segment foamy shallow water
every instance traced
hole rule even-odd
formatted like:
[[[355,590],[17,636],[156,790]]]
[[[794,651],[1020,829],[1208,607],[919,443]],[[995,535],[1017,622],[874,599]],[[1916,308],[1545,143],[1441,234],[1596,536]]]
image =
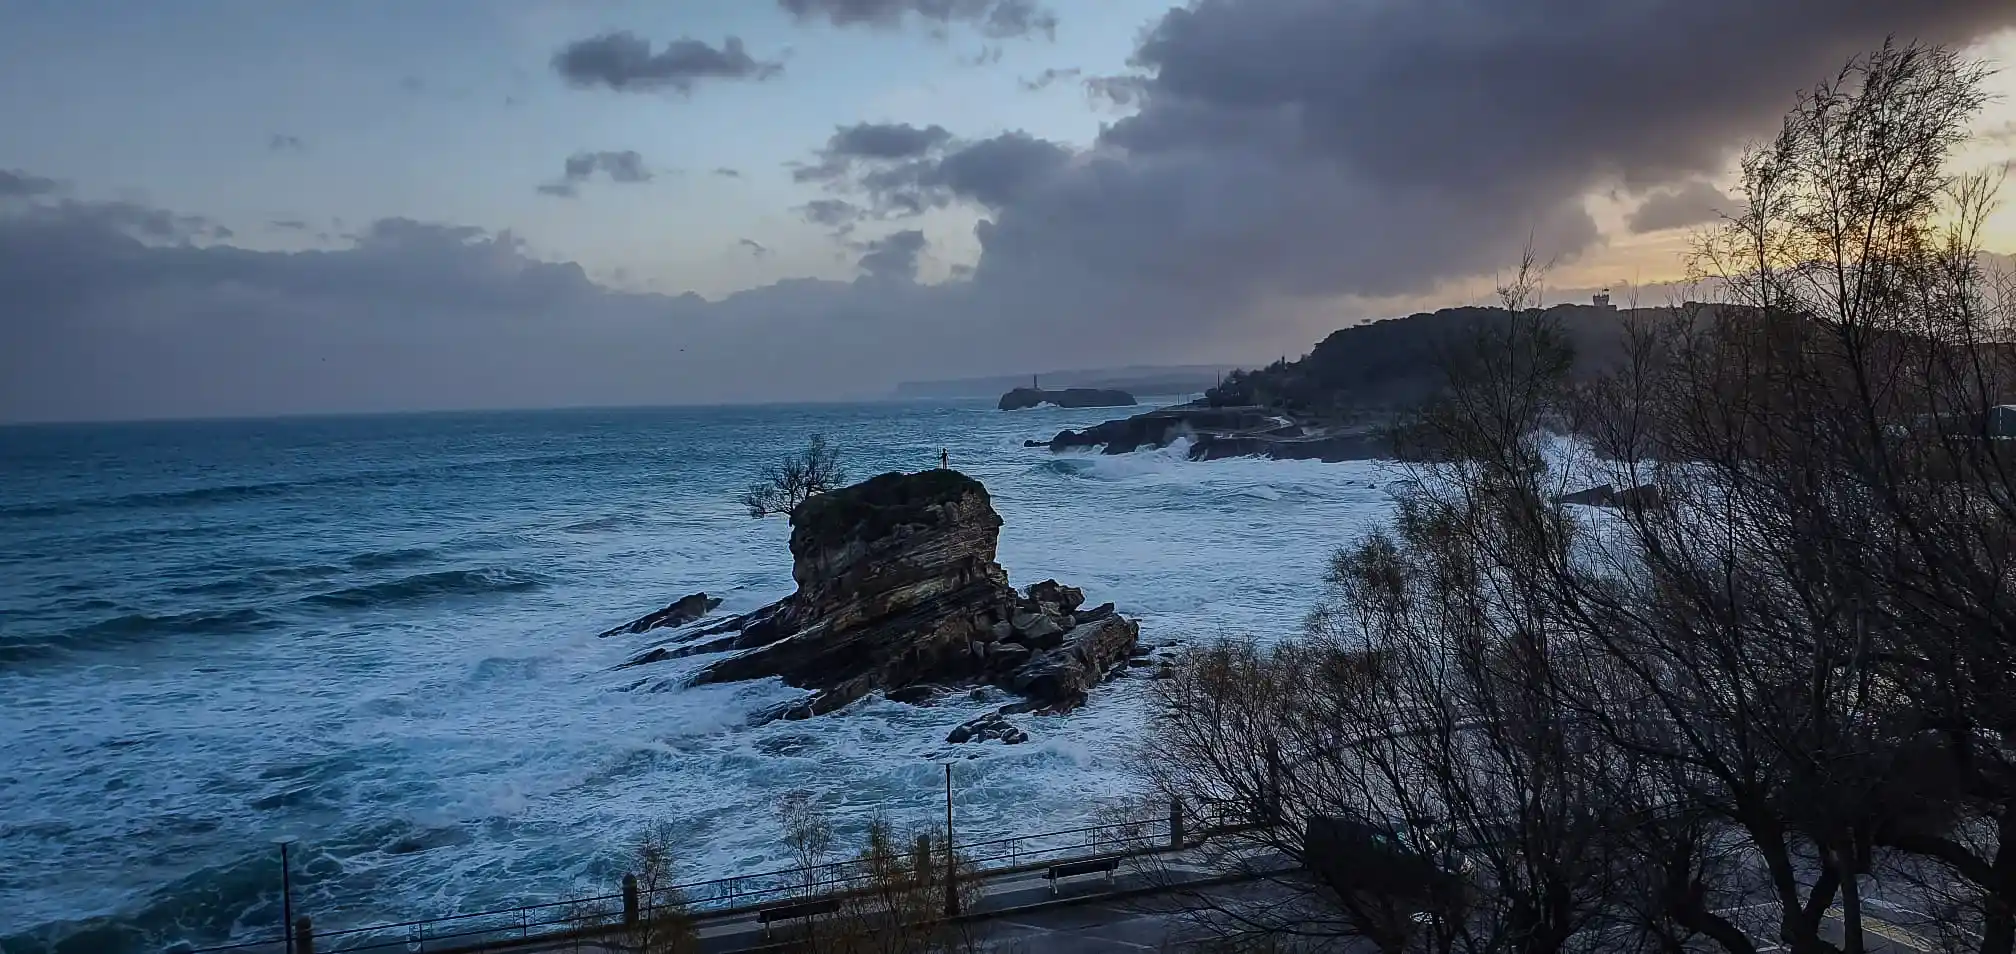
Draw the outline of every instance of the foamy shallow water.
[[[952,761],[962,837],[1070,826],[1133,788],[1131,751],[1146,709],[1149,681],[1118,680],[1071,717],[1021,719],[1035,740],[1022,746],[946,746],[946,731],[992,705],[960,697],[926,708],[872,700],[819,720],[751,726],[750,713],[797,693],[775,682],[677,689],[677,677],[705,659],[611,672],[654,636],[597,640],[593,634],[698,589],[726,598],[721,612],[751,610],[791,590],[786,524],[738,514],[731,496],[761,464],[821,431],[842,448],[855,475],[934,466],[940,449],[987,486],[1005,520],[998,557],[1018,586],[1053,576],[1140,618],[1144,640],[1166,646],[1229,633],[1291,635],[1316,597],[1325,557],[1387,511],[1381,465],[1243,460],[1188,463],[1179,448],[1126,455],[1053,455],[1020,442],[1107,418],[1113,412],[1049,409],[1005,414],[979,404],[646,410],[0,430],[0,553],[0,858],[0,942],[10,954],[74,934],[72,946],[257,930],[278,923],[276,837],[297,838],[297,902],[323,925],[428,916],[610,887],[623,841],[652,821],[676,823],[693,877],[773,867],[783,859],[772,811],[781,792],[804,789],[851,829],[878,811],[901,825],[942,813],[942,763]],[[643,674],[665,691],[626,691]]]

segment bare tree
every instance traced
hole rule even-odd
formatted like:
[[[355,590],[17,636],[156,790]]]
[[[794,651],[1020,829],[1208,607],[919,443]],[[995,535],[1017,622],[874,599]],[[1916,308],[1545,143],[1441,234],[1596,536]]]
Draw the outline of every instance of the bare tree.
[[[1220,912],[1223,931],[1334,942],[1361,937],[1387,952],[1626,950],[1657,943],[1660,912],[1635,902],[1637,860],[1623,834],[1642,822],[1643,796],[1632,784],[1635,764],[1614,758],[1595,729],[1568,717],[1554,695],[1557,640],[1545,586],[1574,528],[1545,503],[1546,437],[1540,425],[1559,415],[1573,355],[1558,326],[1533,307],[1541,272],[1530,254],[1501,292],[1505,317],[1446,349],[1449,388],[1401,434],[1417,477],[1392,526],[1339,553],[1329,569],[1330,597],[1311,616],[1305,638],[1272,648],[1225,642],[1189,654],[1166,685],[1146,764],[1160,788],[1220,813],[1246,811],[1258,821],[1243,837],[1321,873],[1319,880],[1285,879],[1280,892],[1293,900]]]
[[[642,910],[636,925],[626,931],[631,948],[644,954],[691,954],[698,950],[698,938],[685,898],[678,888],[677,828],[669,823],[660,823],[645,830],[632,845],[630,856],[631,873],[636,877]]]
[[[804,896],[809,897],[819,892],[822,872],[827,865],[834,838],[832,825],[825,815],[813,804],[809,792],[795,791],[784,796],[778,808],[784,831],[784,841],[801,876],[800,890]]]
[[[2016,381],[2016,336],[2007,287],[1984,277],[1976,253],[1993,183],[1947,176],[1944,165],[1980,104],[1983,69],[1939,48],[1884,46],[1798,100],[1779,136],[1743,159],[1744,212],[1703,238],[1696,265],[1728,298],[1630,329],[1624,369],[1582,389],[1564,383],[1564,342],[1522,308],[1527,270],[1505,289],[1509,315],[1446,356],[1450,387],[1399,434],[1415,479],[1391,528],[1340,554],[1308,639],[1271,649],[1223,645],[1193,655],[1169,684],[1149,763],[1158,784],[1206,803],[1260,805],[1255,842],[1306,858],[1309,819],[1341,816],[1442,873],[1406,896],[1379,884],[1348,884],[1272,914],[1279,929],[1371,939],[1384,950],[1754,949],[1768,936],[1797,952],[1865,950],[1868,879],[1902,869],[1962,887],[1947,908],[1982,910],[1981,950],[2009,952],[2016,921],[2016,708],[2009,700],[2016,613],[2016,467],[1996,409]],[[1560,491],[1587,474],[1660,488],[1611,513],[1564,507]],[[1564,420],[1585,440],[1552,442],[1544,435]]]
[[[1732,826],[1756,861],[1778,939],[1796,951],[1835,949],[1823,922],[1838,907],[1842,951],[1864,949],[1863,881],[1886,864],[1885,852],[1927,852],[1990,882],[1992,865],[1938,833],[1979,832],[1960,815],[1965,765],[2005,764],[2008,737],[1978,704],[1968,676],[2008,662],[2006,641],[1981,638],[2008,622],[2007,555],[2015,555],[1999,446],[1985,433],[1991,406],[2008,379],[2007,324],[1990,321],[1972,238],[1991,192],[1984,181],[1948,178],[1944,165],[1981,100],[1982,69],[1938,48],[1884,46],[1801,98],[1777,138],[1743,159],[1744,212],[1702,238],[1698,272],[1728,291],[1728,301],[1676,312],[1663,330],[1640,340],[1631,370],[1608,381],[1586,415],[1617,478],[1658,482],[1661,502],[1621,516],[1616,545],[1595,553],[1604,570],[1562,565],[1558,609],[1604,651],[1604,672],[1573,687],[1576,706],[1622,749],[1664,765],[1680,803]],[[1991,906],[1987,949],[2007,951]]]
[[[738,499],[753,518],[790,514],[807,499],[837,489],[845,484],[846,472],[840,460],[838,451],[827,443],[822,435],[815,434],[798,454],[764,468],[759,480],[751,483]]]

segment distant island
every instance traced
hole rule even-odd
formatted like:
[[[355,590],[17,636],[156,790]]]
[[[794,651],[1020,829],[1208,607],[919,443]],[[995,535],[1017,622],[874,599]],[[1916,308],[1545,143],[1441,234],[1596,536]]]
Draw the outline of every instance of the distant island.
[[[1002,396],[998,405],[1000,410],[1017,410],[1033,408],[1045,404],[1068,408],[1089,408],[1134,406],[1139,403],[1133,395],[1123,390],[1100,388],[1069,388],[1056,390],[1033,387],[1016,387]]]
[[[1068,370],[941,380],[904,382],[894,389],[893,397],[900,399],[964,399],[999,396],[1014,388],[1034,386],[1056,389],[1084,388],[1121,390],[1133,395],[1200,395],[1215,386],[1223,376],[1239,366],[1231,364],[1156,366],[1142,365],[1117,368]]]

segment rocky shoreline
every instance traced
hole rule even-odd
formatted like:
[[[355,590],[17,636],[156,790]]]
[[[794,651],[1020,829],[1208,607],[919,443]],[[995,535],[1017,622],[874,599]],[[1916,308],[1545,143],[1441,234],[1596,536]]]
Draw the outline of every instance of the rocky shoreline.
[[[1033,408],[1046,404],[1063,408],[1135,407],[1139,402],[1133,395],[1123,390],[1103,388],[1070,388],[1058,390],[1027,387],[1017,387],[1004,394],[997,404],[999,410],[1019,410]]]
[[[1243,457],[1339,462],[1376,459],[1393,456],[1384,421],[1341,423],[1299,418],[1275,408],[1254,406],[1218,407],[1194,403],[1162,408],[1078,430],[1065,430],[1047,441],[1029,440],[1024,445],[1060,451],[1098,449],[1107,454],[1125,454],[1139,449],[1164,447],[1181,438],[1189,439],[1188,459],[1203,460]]]
[[[764,714],[764,718],[802,719],[835,711],[875,692],[902,703],[922,704],[953,690],[992,685],[1024,698],[1004,711],[1064,714],[1086,703],[1092,690],[1142,657],[1138,624],[1107,603],[1085,609],[1083,591],[1049,579],[1016,591],[995,558],[1001,521],[984,486],[964,473],[943,469],[913,474],[891,473],[810,499],[793,513],[790,543],[796,592],[753,612],[696,627],[621,664],[624,669],[701,654],[731,653],[693,674],[688,684],[699,685],[775,677],[809,694]],[[609,630],[610,634],[646,632],[677,608],[710,605],[706,594],[695,594],[652,616]],[[1008,739],[1006,732],[973,731],[967,737]]]

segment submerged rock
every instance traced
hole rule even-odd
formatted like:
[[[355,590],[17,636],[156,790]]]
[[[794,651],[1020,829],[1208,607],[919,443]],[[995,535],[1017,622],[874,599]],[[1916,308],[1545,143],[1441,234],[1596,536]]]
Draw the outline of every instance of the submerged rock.
[[[1019,744],[1029,740],[1028,733],[1006,720],[1003,711],[998,710],[972,719],[952,729],[947,738],[947,743],[962,744],[969,742],[1001,741],[1005,744]]]
[[[791,548],[797,591],[775,604],[686,636],[680,645],[659,647],[625,664],[636,665],[700,653],[734,652],[694,674],[692,685],[775,677],[813,694],[774,713],[784,718],[799,718],[831,712],[875,691],[898,701],[924,701],[946,687],[988,684],[1010,688],[1057,712],[1080,705],[1102,668],[1130,657],[1139,626],[1117,614],[1085,626],[1071,612],[1083,602],[1083,592],[1048,579],[1018,594],[995,559],[1001,521],[983,484],[955,471],[942,469],[913,474],[891,473],[813,498],[792,514]]]
[[[1559,504],[1588,506],[1604,508],[1633,509],[1658,505],[1662,497],[1656,484],[1645,484],[1619,491],[1611,485],[1606,483],[1580,491],[1563,495],[1558,500]]]
[[[663,609],[647,615],[630,623],[616,627],[599,634],[600,639],[617,635],[637,634],[660,628],[682,626],[701,619],[720,605],[722,600],[718,598],[710,598],[704,591],[684,597]]]

